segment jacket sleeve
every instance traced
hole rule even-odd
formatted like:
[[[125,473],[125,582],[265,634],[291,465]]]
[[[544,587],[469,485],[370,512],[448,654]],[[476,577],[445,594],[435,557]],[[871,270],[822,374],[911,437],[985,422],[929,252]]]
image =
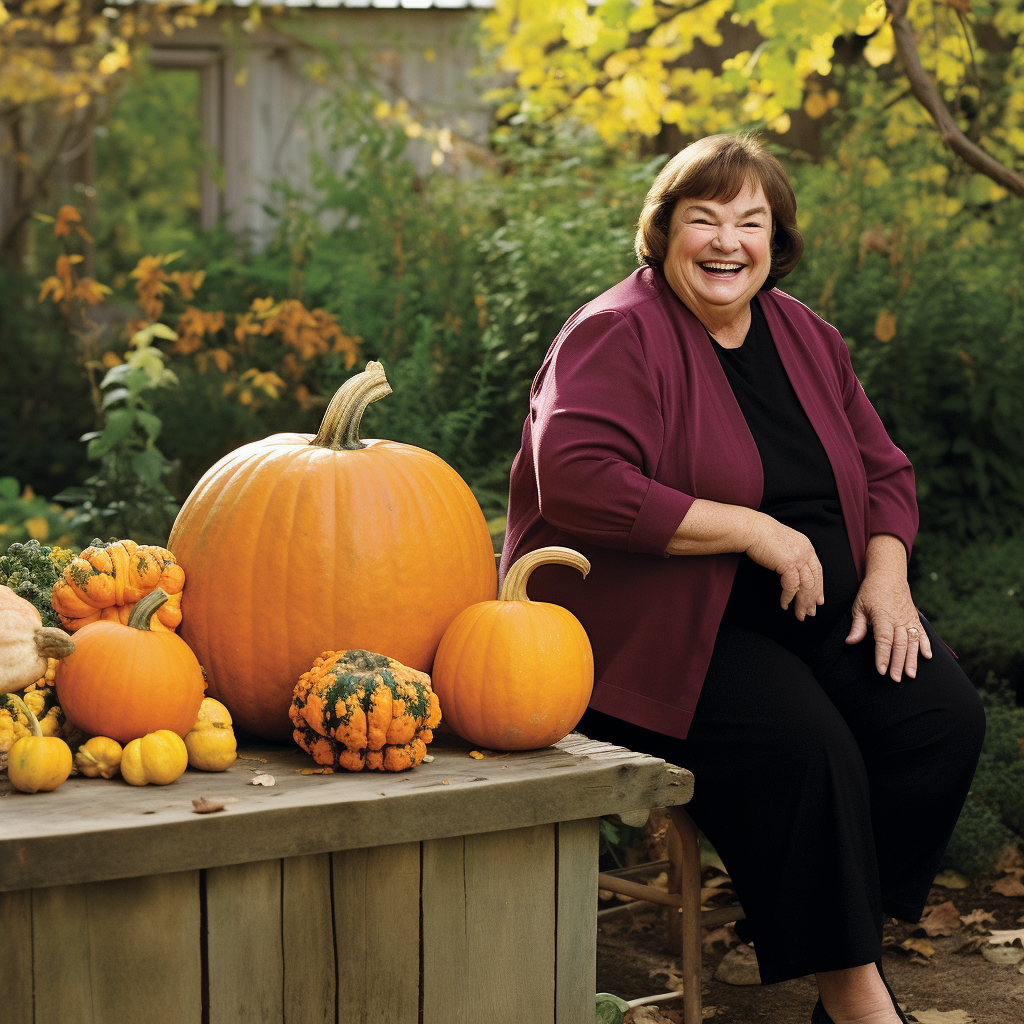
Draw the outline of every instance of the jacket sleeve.
[[[533,454],[541,516],[551,525],[598,545],[633,552],[665,555],[666,546],[695,498],[651,479],[662,452],[664,429],[659,398],[651,379],[638,337],[621,312],[596,312],[566,327],[535,383],[531,399]]]
[[[856,438],[867,478],[869,502],[868,535],[893,534],[903,542],[909,558],[919,521],[914,472],[909,459],[892,441],[854,372],[847,346],[839,336],[839,361],[845,411]]]

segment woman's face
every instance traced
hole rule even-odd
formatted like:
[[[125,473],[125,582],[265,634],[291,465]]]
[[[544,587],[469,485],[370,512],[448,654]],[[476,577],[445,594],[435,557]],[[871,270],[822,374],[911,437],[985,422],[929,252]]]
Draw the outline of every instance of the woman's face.
[[[732,315],[740,316],[767,278],[771,263],[772,216],[759,183],[753,189],[748,182],[728,204],[707,199],[682,198],[678,201],[672,213],[664,272],[670,285],[682,301],[706,323],[710,320],[721,323]]]

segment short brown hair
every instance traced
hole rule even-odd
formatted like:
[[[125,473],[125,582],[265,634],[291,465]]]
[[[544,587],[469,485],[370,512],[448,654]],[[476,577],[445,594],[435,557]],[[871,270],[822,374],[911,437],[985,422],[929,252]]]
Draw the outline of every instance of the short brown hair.
[[[718,134],[706,137],[689,145],[669,160],[650,188],[639,218],[635,249],[639,261],[660,270],[667,254],[671,216],[678,200],[684,198],[730,202],[748,181],[752,186],[760,185],[772,213],[771,266],[762,290],[772,289],[779,280],[794,269],[803,254],[804,242],[796,223],[796,199],[786,171],[775,157],[767,151],[755,136]]]

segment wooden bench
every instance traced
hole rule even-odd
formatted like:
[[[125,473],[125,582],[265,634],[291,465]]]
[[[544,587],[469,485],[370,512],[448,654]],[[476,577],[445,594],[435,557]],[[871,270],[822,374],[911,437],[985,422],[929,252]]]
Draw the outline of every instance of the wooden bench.
[[[300,775],[313,761],[296,748],[250,746],[225,774],[187,773],[171,786],[134,789],[117,780],[72,778],[54,793],[27,796],[0,780],[0,962],[5,966],[0,1024],[113,1024],[141,1019],[150,1024],[279,1024],[592,1024],[594,1017],[599,816],[685,803],[693,793],[691,775],[660,760],[574,735],[548,749],[473,759],[467,747],[442,739],[430,747],[435,760],[402,774]],[[218,813],[194,814],[193,799],[227,801]],[[251,785],[257,771],[274,775],[274,787]]]

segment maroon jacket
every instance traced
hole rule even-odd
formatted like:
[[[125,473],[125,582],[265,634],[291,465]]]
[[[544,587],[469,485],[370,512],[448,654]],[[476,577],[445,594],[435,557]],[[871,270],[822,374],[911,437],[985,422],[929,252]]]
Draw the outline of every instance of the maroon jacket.
[[[576,312],[553,342],[534,381],[521,447],[511,469],[508,523],[500,575],[523,553],[545,545],[564,545],[582,552],[593,565],[588,578],[565,566],[542,566],[530,577],[530,597],[564,605],[580,619],[592,642],[596,664],[592,708],[659,732],[684,738],[691,721],[740,554],[667,557],[667,544],[695,498],[758,508],[764,482],[759,453],[703,326],[673,292],[660,272],[644,267]],[[846,345],[837,331],[792,297],[775,288],[758,295],[779,354],[799,399],[828,455],[836,478],[855,563],[863,576],[866,543],[872,534],[893,533],[910,549],[918,523],[913,468],[889,437],[854,374]]]

